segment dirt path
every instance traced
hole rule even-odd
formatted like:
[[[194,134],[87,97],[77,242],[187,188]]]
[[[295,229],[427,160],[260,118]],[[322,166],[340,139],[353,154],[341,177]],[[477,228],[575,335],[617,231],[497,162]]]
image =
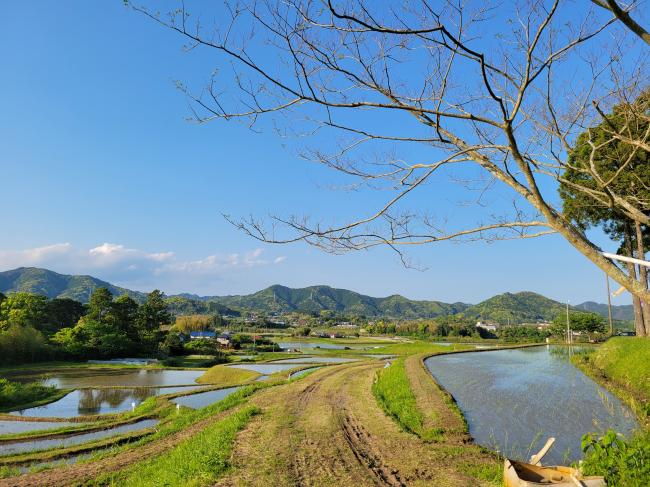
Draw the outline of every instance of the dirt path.
[[[457,431],[442,443],[425,443],[415,436],[404,432],[379,407],[370,389],[380,363],[335,367],[313,373],[304,380],[278,389],[267,391],[252,399],[264,412],[238,436],[233,458],[234,468],[230,475],[217,483],[219,487],[244,486],[370,486],[391,487],[414,486],[472,486],[495,485],[468,475],[478,465],[496,466],[494,458],[467,442],[467,436],[457,433],[463,422],[448,407],[442,398],[435,405],[440,408],[438,418],[453,417],[455,422],[450,426]],[[434,383],[432,392],[441,395]]]

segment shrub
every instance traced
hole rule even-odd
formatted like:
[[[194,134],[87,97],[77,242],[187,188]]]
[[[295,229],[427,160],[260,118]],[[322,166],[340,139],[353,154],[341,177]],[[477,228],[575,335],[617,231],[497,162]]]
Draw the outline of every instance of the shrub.
[[[57,388],[53,386],[46,386],[38,382],[24,383],[13,382],[6,379],[0,379],[0,408],[5,409],[14,406],[37,402],[48,398],[57,393]]]
[[[614,430],[608,430],[603,436],[597,437],[591,434],[585,435],[582,440],[582,448],[585,455],[582,467],[584,475],[603,475],[609,487],[644,487],[650,485],[650,433],[646,432],[640,433],[628,440],[620,436]]]
[[[47,360],[52,356],[52,352],[41,332],[30,326],[12,325],[6,330],[0,332],[0,362],[5,363],[17,363],[34,362],[40,360]]]

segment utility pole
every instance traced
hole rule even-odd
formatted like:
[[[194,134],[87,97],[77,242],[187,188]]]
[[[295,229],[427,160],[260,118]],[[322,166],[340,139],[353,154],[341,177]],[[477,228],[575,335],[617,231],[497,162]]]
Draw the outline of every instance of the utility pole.
[[[567,336],[567,344],[571,344],[570,326],[569,307],[569,302],[567,299],[566,312],[566,316],[567,330],[566,328]]]
[[[607,274],[605,272],[606,284],[607,291],[608,307],[608,316],[610,332],[610,336],[613,336],[614,332],[613,327],[612,310],[611,305],[611,296],[609,278]]]

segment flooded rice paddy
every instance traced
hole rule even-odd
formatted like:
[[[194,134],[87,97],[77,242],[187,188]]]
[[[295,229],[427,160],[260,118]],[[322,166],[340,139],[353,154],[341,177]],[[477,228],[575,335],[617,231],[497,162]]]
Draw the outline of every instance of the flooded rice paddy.
[[[187,385],[195,383],[196,379],[205,372],[201,370],[138,369],[123,368],[119,369],[101,368],[69,368],[71,369],[38,370],[25,374],[5,377],[11,380],[26,382],[42,379],[48,385],[53,385],[61,389],[94,388],[99,387],[122,386],[137,388],[142,387],[154,387]]]
[[[107,429],[88,433],[70,435],[65,437],[16,442],[12,443],[3,444],[0,449],[2,455],[12,455],[20,453],[58,448],[64,448],[77,445],[88,442],[116,436],[131,432],[153,427],[159,422],[155,419],[144,420]]]
[[[25,421],[0,420],[0,435],[22,433],[52,429],[83,424],[84,423],[60,422]]]
[[[290,364],[313,363],[345,363],[352,362],[360,360],[355,358],[331,357],[318,357],[306,356],[304,357],[278,360],[271,362],[274,364]]]
[[[50,417],[65,418],[103,414],[117,413],[127,411],[138,405],[148,398],[153,396],[187,391],[201,387],[197,386],[168,387],[160,388],[153,387],[129,388],[79,389],[71,392],[57,401],[40,406],[22,410],[18,410],[10,413],[24,417]]]
[[[589,432],[601,432],[610,427],[626,435],[638,427],[634,414],[615,397],[572,365],[568,356],[569,350],[562,347],[537,347],[531,348],[442,355],[431,357],[425,361],[427,368],[438,382],[453,395],[468,422],[470,433],[478,444],[496,450],[509,457],[524,460],[539,450],[548,437],[555,437],[557,442],[545,458],[545,464],[567,463],[581,458],[580,443],[582,435]]]
[[[325,343],[303,342],[280,342],[279,345],[281,348],[286,350],[291,349],[312,349],[316,348],[334,350],[344,350],[347,346]]]
[[[197,409],[205,407],[224,399],[239,389],[241,387],[231,387],[222,389],[198,393],[186,396],[184,396],[172,399],[171,402],[194,409]]]

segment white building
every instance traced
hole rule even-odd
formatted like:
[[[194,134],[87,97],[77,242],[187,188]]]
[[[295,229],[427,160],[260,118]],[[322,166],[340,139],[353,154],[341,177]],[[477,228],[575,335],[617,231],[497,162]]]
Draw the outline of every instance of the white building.
[[[479,321],[475,324],[476,328],[481,328],[485,330],[493,332],[498,330],[498,325],[494,323],[491,323]]]

